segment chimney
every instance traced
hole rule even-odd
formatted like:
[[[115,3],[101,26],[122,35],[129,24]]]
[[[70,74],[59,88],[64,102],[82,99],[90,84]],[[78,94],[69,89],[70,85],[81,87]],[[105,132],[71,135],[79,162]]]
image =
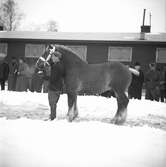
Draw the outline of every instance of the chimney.
[[[143,14],[143,22],[141,28],[140,36],[140,40],[145,40],[145,32],[143,30],[145,21],[145,17],[146,9],[144,9]]]
[[[141,27],[140,38],[140,40],[145,40],[145,33],[150,33],[151,29],[151,13],[150,12],[149,19],[149,23],[150,25],[145,25],[145,19],[146,9],[144,9],[143,14],[143,23]]]

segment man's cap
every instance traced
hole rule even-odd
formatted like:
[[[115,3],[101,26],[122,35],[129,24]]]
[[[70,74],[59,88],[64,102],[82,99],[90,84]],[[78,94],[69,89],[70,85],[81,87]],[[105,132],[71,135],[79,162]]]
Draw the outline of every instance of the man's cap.
[[[138,62],[135,62],[134,65],[135,66],[139,66],[142,65]]]
[[[51,44],[49,44],[48,47],[48,49],[53,49],[53,45]]]

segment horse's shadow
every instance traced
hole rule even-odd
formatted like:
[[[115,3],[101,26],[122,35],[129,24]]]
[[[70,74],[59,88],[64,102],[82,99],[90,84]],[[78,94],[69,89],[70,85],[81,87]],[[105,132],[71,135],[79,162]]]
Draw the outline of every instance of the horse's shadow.
[[[153,115],[151,114],[150,114],[146,117],[142,117],[134,119],[131,118],[126,120],[126,122],[121,125],[117,125],[117,126],[121,126],[136,127],[140,127],[147,126],[152,128],[163,129],[161,130],[166,130],[166,117]],[[114,124],[113,118],[112,120],[110,117],[101,118],[89,117],[78,116],[80,117],[74,118],[76,119],[72,121],[76,123],[83,122],[91,122],[95,121],[97,122],[111,124],[111,125]],[[67,119],[66,116],[59,116],[58,115],[57,120],[63,120]]]

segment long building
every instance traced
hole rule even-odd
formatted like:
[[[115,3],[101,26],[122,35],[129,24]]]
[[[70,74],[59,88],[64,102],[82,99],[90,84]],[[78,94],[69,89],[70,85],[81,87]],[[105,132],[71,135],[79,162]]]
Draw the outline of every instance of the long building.
[[[0,31],[0,57],[5,57],[9,62],[13,56],[18,58],[21,57],[25,57],[27,61],[31,65],[33,65],[38,57],[42,55],[45,49],[46,45],[51,43],[56,44],[60,44],[65,45],[69,47],[75,51],[83,60],[91,64],[94,63],[101,63],[109,61],[119,61],[131,65],[138,60],[141,63],[144,70],[148,67],[148,63],[155,62],[160,66],[166,65],[166,33],[152,34],[145,34],[145,39],[140,41],[140,33],[79,33],[57,32],[32,32],[14,31],[12,32]]]

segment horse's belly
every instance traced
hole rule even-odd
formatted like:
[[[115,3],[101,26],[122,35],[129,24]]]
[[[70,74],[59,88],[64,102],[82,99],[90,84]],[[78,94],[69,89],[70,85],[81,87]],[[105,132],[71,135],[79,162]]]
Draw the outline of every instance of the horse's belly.
[[[79,92],[89,94],[100,94],[108,90],[111,90],[110,83],[109,85],[110,81],[109,83],[105,78],[104,80],[92,81],[86,82],[82,82],[82,84],[80,84]]]

